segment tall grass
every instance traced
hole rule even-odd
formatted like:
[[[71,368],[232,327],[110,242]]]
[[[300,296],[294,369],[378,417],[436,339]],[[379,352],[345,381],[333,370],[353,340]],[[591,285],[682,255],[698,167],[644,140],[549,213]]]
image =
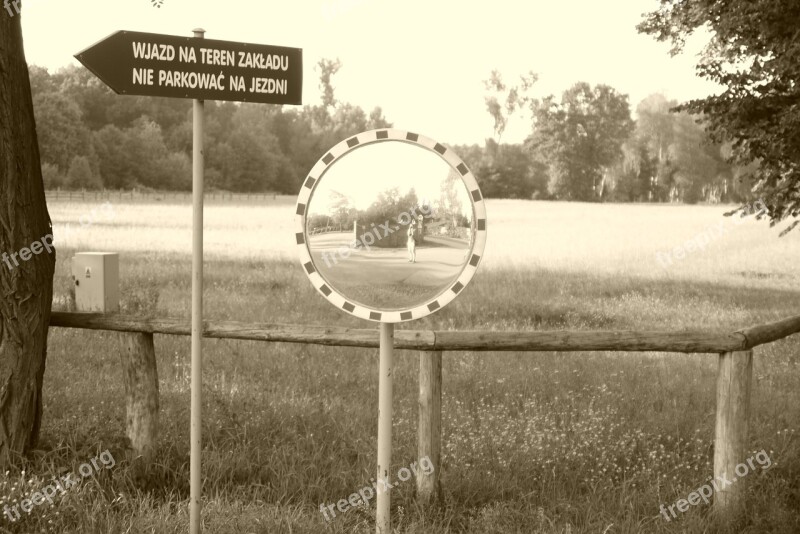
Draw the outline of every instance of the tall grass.
[[[708,506],[695,506],[669,523],[659,513],[660,504],[670,504],[704,484],[712,472],[716,356],[649,353],[457,353],[444,356],[442,477],[445,501],[439,508],[421,509],[414,503],[414,481],[398,484],[392,495],[393,527],[402,533],[560,533],[717,532]],[[780,239],[762,223],[748,221],[665,269],[654,256],[719,223],[721,207],[615,206],[498,201],[489,203],[489,244],[481,270],[463,294],[446,309],[403,328],[472,329],[733,329],[798,314],[800,246],[795,235]],[[338,533],[374,531],[374,509],[355,508],[326,523],[318,506],[347,498],[375,477],[377,385],[376,350],[218,340],[204,342],[204,525],[211,533]],[[89,480],[46,510],[36,509],[21,521],[0,523],[8,532],[187,532],[189,485],[189,339],[170,336],[156,336],[161,397],[159,457],[152,471],[141,474],[125,457],[124,406],[117,334],[52,328],[44,395],[45,411],[40,446],[21,472],[7,474],[5,496],[19,499],[50,479],[108,448],[118,461],[113,469]],[[369,326],[325,303],[311,287],[294,257],[291,200],[263,205],[207,207],[206,315],[207,319]],[[86,226],[59,247],[54,308],[68,309],[70,285],[68,259],[75,250],[110,249],[121,253],[122,309],[128,313],[188,317],[190,305],[190,214],[187,205],[115,205],[116,218],[108,224]],[[768,453],[773,466],[748,475],[748,510],[739,532],[800,532],[800,365],[800,335],[756,349],[750,448]],[[400,351],[396,359],[393,472],[416,461],[417,353]],[[56,233],[89,206],[50,204]]]

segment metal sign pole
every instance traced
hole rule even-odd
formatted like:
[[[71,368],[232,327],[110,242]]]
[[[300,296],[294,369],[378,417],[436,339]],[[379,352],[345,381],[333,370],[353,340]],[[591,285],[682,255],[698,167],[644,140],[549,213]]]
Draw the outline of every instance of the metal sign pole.
[[[204,101],[196,99],[193,102],[193,219],[192,296],[191,357],[191,393],[190,462],[190,534],[199,534],[201,530],[201,502],[202,492],[201,463],[202,445],[201,426],[202,394],[202,341],[203,319],[203,218],[204,184],[204,154],[203,150],[204,128]],[[204,29],[194,29],[194,37],[202,39],[205,33]]]
[[[380,323],[380,332],[379,394],[377,474],[376,534],[391,534],[391,523],[390,508],[391,498],[389,486],[390,480],[389,471],[391,467],[392,424],[393,370],[393,345],[394,323]]]
[[[276,46],[204,39],[205,29],[193,29],[193,37],[118,31],[74,56],[117,94],[193,99],[193,202],[192,271],[190,469],[190,534],[199,534],[201,530],[201,508],[202,486],[201,468],[202,438],[201,434],[202,380],[203,290],[204,100],[217,100],[300,105],[302,101],[302,49]],[[206,46],[226,59],[221,66]],[[239,53],[240,62],[229,60]]]

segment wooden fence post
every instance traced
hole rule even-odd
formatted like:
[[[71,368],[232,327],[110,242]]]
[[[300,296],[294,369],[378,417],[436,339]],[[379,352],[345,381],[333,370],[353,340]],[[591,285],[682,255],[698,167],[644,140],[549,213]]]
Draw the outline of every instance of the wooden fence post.
[[[419,432],[418,455],[419,461],[427,457],[430,461],[427,465],[433,465],[433,471],[427,474],[420,468],[417,473],[417,496],[419,503],[428,504],[441,501],[442,491],[440,479],[441,459],[441,409],[442,387],[442,351],[420,351],[419,382]]]
[[[156,446],[158,433],[159,403],[158,378],[153,338],[153,333],[121,333],[122,349],[121,354],[126,400],[126,434],[130,441],[134,458],[141,457],[144,466],[148,466],[152,461]]]
[[[752,350],[722,353],[719,357],[716,402],[716,418],[714,452],[714,470],[716,489],[714,500],[714,512],[722,522],[735,522],[744,510],[744,503],[746,481],[736,473],[736,466],[746,460],[745,456],[748,449],[749,414],[752,371]]]

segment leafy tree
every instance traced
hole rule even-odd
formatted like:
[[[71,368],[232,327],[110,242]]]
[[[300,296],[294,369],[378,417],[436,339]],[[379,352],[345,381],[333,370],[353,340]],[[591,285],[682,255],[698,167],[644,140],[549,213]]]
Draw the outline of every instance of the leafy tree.
[[[327,108],[334,107],[337,103],[334,94],[335,91],[332,82],[332,78],[342,66],[341,61],[337,58],[334,60],[323,58],[317,64],[317,68],[320,73],[320,80],[319,87],[322,93],[322,107]]]
[[[464,187],[460,174],[456,171],[451,169],[447,177],[442,183],[440,187],[440,195],[437,213],[438,217],[446,220],[449,233],[453,234],[458,227],[462,226],[463,212],[464,208],[459,195],[459,189]]]
[[[276,144],[274,137],[261,140],[249,134],[243,128],[237,128],[230,135],[228,140],[217,145],[215,156],[215,161],[223,176],[223,187],[228,190],[252,192],[277,190],[278,167],[280,163],[278,157],[272,149]]]
[[[493,130],[494,138],[486,139],[484,150],[478,149],[479,153],[472,163],[473,172],[480,177],[483,194],[488,197],[511,198],[531,198],[535,189],[532,179],[533,163],[527,150],[518,145],[508,145],[499,143],[511,117],[519,111],[528,108],[532,100],[530,90],[538,79],[538,74],[531,72],[520,77],[520,83],[509,87],[504,81],[499,71],[493,70],[489,78],[483,82],[487,93],[484,99],[486,107],[494,122]]]
[[[71,65],[61,69],[51,76],[53,84],[57,86],[60,93],[75,101],[80,107],[85,124],[92,131],[98,130],[110,123],[114,123],[123,128],[129,126],[132,121],[143,113],[143,109],[136,109],[131,105],[140,101],[130,98],[121,98],[112,91],[93,74],[82,66]],[[125,119],[115,121],[111,119],[120,115]]]
[[[161,160],[160,167],[164,182],[158,188],[171,190],[188,191],[192,191],[192,166],[190,158],[187,154],[180,152],[170,152]]]
[[[81,189],[94,190],[102,188],[102,182],[99,177],[92,170],[88,159],[84,156],[74,156],[69,167],[66,178],[66,182],[72,189]]]
[[[650,159],[649,166],[653,168],[653,172],[647,192],[648,196],[647,200],[666,201],[674,184],[672,183],[675,173],[675,163],[670,156],[672,155],[671,149],[675,142],[677,117],[669,111],[677,105],[677,101],[669,101],[661,94],[654,94],[647,97],[638,104],[636,111],[637,118],[636,129],[636,136],[645,149],[646,157]]]
[[[64,177],[57,166],[49,163],[42,163],[42,175],[45,188],[50,190],[59,188],[64,185]]]
[[[536,159],[547,166],[550,174],[549,191],[558,198],[587,201],[602,199],[605,188],[605,182],[611,168],[622,156],[621,146],[633,130],[627,95],[621,95],[609,86],[599,85],[592,88],[589,84],[581,82],[564,92],[559,103],[553,95],[533,102],[534,130],[526,142],[533,152]]]
[[[367,125],[368,129],[375,129],[390,128],[394,125],[387,120],[383,113],[382,108],[378,106],[374,108],[370,113]]]
[[[721,155],[720,146],[710,142],[704,130],[692,117],[685,113],[676,115],[675,141],[670,147],[670,158],[673,162],[674,176],[673,195],[688,203],[695,203],[699,201],[720,202],[725,185],[731,176],[731,170]]]
[[[113,125],[107,125],[99,131],[94,133],[93,139],[97,154],[100,172],[106,188],[117,189],[130,189],[137,183],[138,177],[136,172],[137,166],[136,155],[129,153],[128,138],[125,132]]]
[[[733,182],[737,170],[726,163],[724,153],[727,147],[713,142],[696,118],[684,111],[675,111],[676,101],[668,101],[662,94],[652,94],[637,105],[635,133],[622,145],[623,160],[612,168],[612,179],[616,190],[613,197],[619,200],[646,201],[717,202],[741,198]]]
[[[471,145],[454,145],[451,147],[456,154],[462,159],[467,166],[474,174],[478,175],[478,170],[484,158],[485,149],[476,143]]]
[[[34,106],[41,157],[43,162],[49,163],[57,166],[61,172],[67,172],[72,159],[76,155],[88,155],[92,152],[91,135],[82,118],[82,113],[77,103],[65,95],[58,92],[38,93],[34,99]]]
[[[357,217],[357,212],[355,208],[352,204],[351,199],[342,193],[337,191],[331,191],[330,194],[331,204],[333,216],[333,221],[341,228],[345,229],[352,228],[353,222]]]
[[[615,164],[612,169],[613,192],[610,197],[614,200],[624,202],[635,202],[652,201],[657,196],[655,180],[654,179],[657,173],[656,160],[651,157],[647,144],[641,136],[634,135],[622,145],[623,158]]]
[[[362,219],[365,223],[374,222],[378,224],[388,221],[393,221],[397,215],[408,208],[403,202],[403,195],[401,195],[399,187],[392,187],[379,193],[375,201],[369,206],[364,215],[359,214],[361,223]]]
[[[522,144],[499,144],[491,139],[487,139],[482,164],[478,167],[481,179],[481,188],[484,195],[490,198],[514,198],[531,199],[538,190],[539,194],[546,192],[546,177],[531,159],[528,151]],[[534,170],[539,169],[538,177]]]
[[[159,160],[166,156],[167,152],[163,137],[161,126],[154,120],[147,116],[142,116],[135,121],[133,125],[126,130],[128,147],[134,156],[140,171],[138,175],[140,184],[148,186],[155,186],[159,177],[157,170]]]
[[[32,95],[39,95],[49,93],[58,92],[58,87],[46,68],[40,67],[32,64],[29,68],[29,76]]]
[[[317,133],[328,131],[332,130],[331,119],[331,110],[334,109],[338,102],[335,97],[335,89],[332,82],[333,77],[341,67],[341,62],[338,58],[334,60],[326,58],[323,58],[317,63],[316,68],[320,75],[319,88],[321,92],[321,105],[315,106],[306,106],[307,115],[311,122],[312,129]]]
[[[165,144],[161,128],[155,121],[143,116],[136,120],[132,126],[123,130],[113,125],[108,125],[94,134],[94,144],[97,155],[99,171],[105,187],[129,189],[136,187],[143,187],[157,189],[190,189],[191,166],[188,155],[182,151],[170,152]]]
[[[524,199],[548,197],[547,186],[548,177],[546,166],[532,159],[529,149],[525,145],[499,143],[488,137],[483,148],[478,144],[468,145],[456,145],[452,147],[477,178],[484,196],[488,198],[519,198]]]
[[[307,108],[302,110],[290,109],[275,116],[272,123],[272,129],[282,152],[286,157],[287,163],[282,170],[280,181],[283,192],[297,193],[307,174],[324,151],[330,148],[322,143],[319,134],[314,133]]]
[[[283,189],[279,181],[280,170],[286,165],[285,157],[275,136],[271,130],[271,114],[265,107],[253,104],[237,106],[230,120],[230,130],[225,133],[225,138],[209,149],[209,163],[221,171],[223,177],[222,188],[233,191],[275,191]]]
[[[507,127],[508,121],[515,112],[526,108],[530,105],[532,98],[529,93],[534,84],[538,81],[538,74],[531,72],[520,77],[520,85],[509,87],[503,82],[501,74],[497,70],[493,70],[489,79],[484,80],[484,87],[489,94],[484,98],[487,110],[494,120],[494,133],[498,141]]]
[[[751,169],[756,185],[753,193],[763,201],[772,225],[782,220],[800,215],[800,93],[800,51],[798,47],[797,22],[800,18],[800,3],[794,0],[661,0],[659,9],[647,14],[637,28],[640,32],[652,35],[658,40],[672,42],[672,55],[682,52],[686,37],[701,28],[710,30],[711,38],[697,66],[698,75],[724,86],[721,94],[688,102],[680,108],[703,116],[711,135],[719,143],[731,141],[730,160],[743,167]],[[781,235],[795,227],[800,221],[795,220]],[[757,161],[758,167],[745,167]]]
[[[675,148],[679,116],[670,110],[677,105],[677,101],[669,101],[661,94],[651,94],[637,105],[635,129],[632,135],[622,146],[622,160],[612,167],[611,173],[614,186],[617,190],[613,196],[618,200],[662,202],[682,198],[682,192],[690,183],[683,177],[676,182],[676,172],[679,166],[675,159]]]
[[[125,130],[125,148],[128,152],[127,156],[133,167],[134,184],[138,187],[145,187],[155,189],[171,189],[175,181],[185,184],[185,178],[181,179],[181,174],[189,168],[188,156],[181,153],[181,157],[173,158],[165,143],[161,126],[155,121],[146,116],[142,116],[129,128]]]

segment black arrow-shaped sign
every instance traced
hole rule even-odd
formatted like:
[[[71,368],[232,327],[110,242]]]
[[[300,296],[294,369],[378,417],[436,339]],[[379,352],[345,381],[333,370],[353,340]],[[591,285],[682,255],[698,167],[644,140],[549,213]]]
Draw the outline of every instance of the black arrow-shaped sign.
[[[117,94],[281,104],[302,104],[302,49],[294,48],[125,31],[119,31],[74,56]]]

